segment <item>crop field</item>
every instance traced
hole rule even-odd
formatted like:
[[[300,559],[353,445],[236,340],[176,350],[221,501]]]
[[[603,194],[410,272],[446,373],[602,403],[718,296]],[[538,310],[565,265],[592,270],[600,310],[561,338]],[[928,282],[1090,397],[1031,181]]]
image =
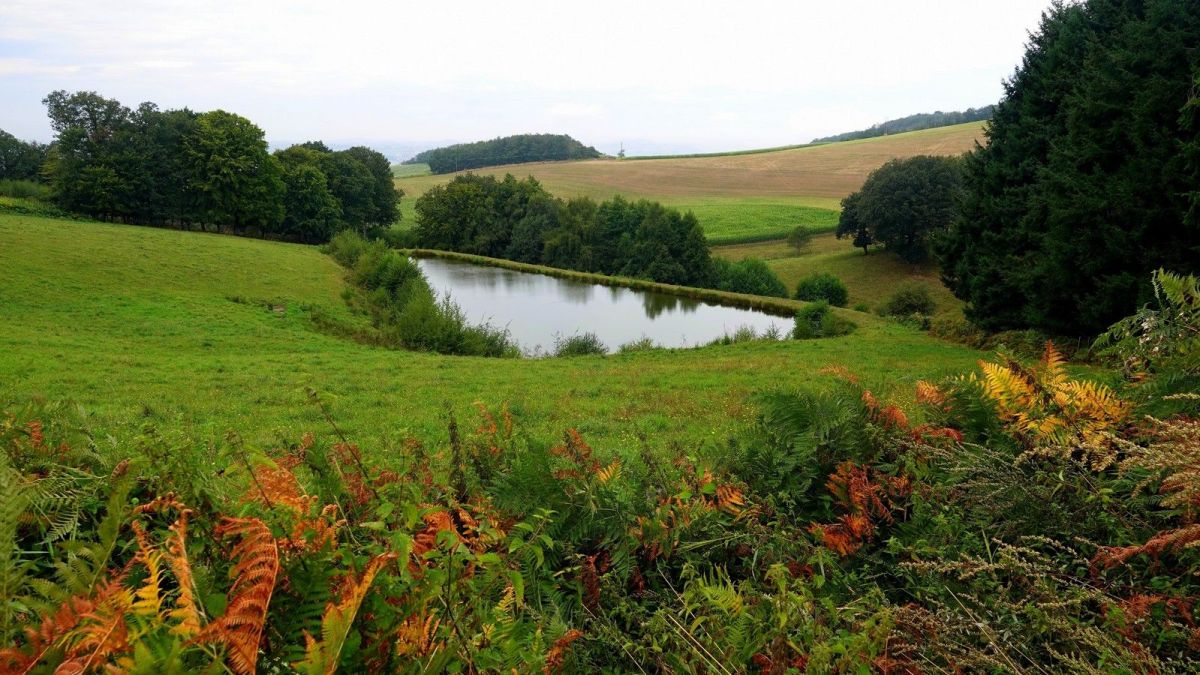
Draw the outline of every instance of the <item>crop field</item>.
[[[825,272],[838,276],[846,285],[849,291],[849,306],[864,303],[874,309],[889,298],[899,284],[909,282],[920,284],[928,288],[937,305],[935,317],[961,317],[962,303],[942,284],[935,266],[908,264],[895,255],[875,248],[865,257],[862,250],[853,248],[849,240],[836,238],[833,233],[817,234],[803,251],[798,252],[783,241],[770,241],[713,247],[713,254],[733,260],[754,257],[765,261],[790,290],[794,290],[799,280],[812,273]]]
[[[477,170],[479,174],[534,176],[556,197],[587,196],[604,200],[618,194],[631,198],[648,198],[695,212],[714,242],[774,237],[799,224],[811,224],[821,230],[836,222],[839,200],[860,187],[870,171],[892,158],[924,154],[951,155],[969,151],[982,137],[982,124],[972,123],[869,139],[764,152],[650,159],[600,160],[524,164]],[[401,178],[396,183],[406,194],[403,204],[406,219],[411,223],[412,202],[431,187],[453,178],[451,174]],[[830,211],[818,216],[813,209]]]
[[[297,437],[304,432],[330,433],[319,411],[307,403],[306,387],[321,391],[346,434],[378,440],[379,433],[437,438],[445,434],[448,408],[464,420],[474,419],[476,402],[495,408],[507,403],[523,429],[552,438],[575,426],[597,445],[621,451],[636,448],[645,433],[690,447],[721,437],[753,417],[753,392],[813,385],[832,377],[819,372],[826,366],[843,364],[883,390],[910,391],[916,379],[963,372],[981,355],[863,313],[851,313],[859,329],[845,338],[736,345],[567,359],[503,360],[392,351],[351,341],[318,330],[311,318],[318,313],[348,324],[366,319],[351,313],[343,299],[342,269],[315,247],[206,234],[0,214],[0,397],[7,405],[36,396],[74,401],[108,424],[174,428],[214,439],[234,430],[254,444]]]

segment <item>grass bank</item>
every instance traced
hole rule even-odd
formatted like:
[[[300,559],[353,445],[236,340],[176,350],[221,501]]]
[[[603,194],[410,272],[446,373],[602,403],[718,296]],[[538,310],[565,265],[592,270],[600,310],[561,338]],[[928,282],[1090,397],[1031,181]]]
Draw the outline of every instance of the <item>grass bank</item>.
[[[210,234],[71,220],[0,214],[0,401],[21,402],[33,397],[74,400],[90,411],[98,424],[137,431],[148,424],[217,440],[233,429],[254,445],[264,446],[311,431],[328,433],[323,416],[307,402],[306,386],[321,390],[342,430],[358,440],[380,442],[412,434],[425,438],[444,438],[448,409],[471,420],[476,401],[493,407],[507,402],[517,421],[532,433],[557,438],[566,427],[577,427],[596,445],[616,451],[635,451],[648,435],[683,449],[723,437],[753,419],[752,393],[765,389],[821,386],[837,378],[822,371],[831,364],[851,368],[872,387],[909,391],[915,381],[969,370],[982,354],[867,315],[852,315],[860,329],[846,337],[805,341],[757,342],[716,347],[562,359],[518,360],[446,356],[390,350],[337,337],[320,329],[313,320],[318,313],[349,326],[370,321],[344,302],[344,270],[315,247]]]

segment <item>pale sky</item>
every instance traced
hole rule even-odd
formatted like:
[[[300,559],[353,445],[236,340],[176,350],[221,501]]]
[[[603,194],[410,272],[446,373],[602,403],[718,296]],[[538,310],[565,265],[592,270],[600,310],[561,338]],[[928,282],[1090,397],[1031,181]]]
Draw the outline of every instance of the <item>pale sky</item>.
[[[352,0],[301,2],[175,0],[0,0],[0,127],[21,138],[49,141],[51,134],[40,99],[53,89],[94,90],[132,107],[148,99],[163,108],[226,109],[254,120],[272,141],[313,139],[431,144],[531,132],[566,133],[610,153],[622,142],[632,155],[665,149],[707,151],[798,143],[913,113],[961,109],[996,102],[1048,0],[820,0],[709,2],[705,0],[499,1],[454,0],[369,2]]]

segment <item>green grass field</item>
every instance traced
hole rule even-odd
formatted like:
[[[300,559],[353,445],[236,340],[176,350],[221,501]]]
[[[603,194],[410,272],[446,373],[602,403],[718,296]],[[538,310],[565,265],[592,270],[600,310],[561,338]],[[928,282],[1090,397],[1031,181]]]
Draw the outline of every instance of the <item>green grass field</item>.
[[[754,257],[764,260],[792,292],[800,279],[812,273],[825,272],[838,276],[846,285],[850,293],[849,306],[864,303],[875,309],[892,295],[900,283],[910,282],[920,284],[928,288],[937,305],[936,317],[962,317],[962,304],[942,283],[934,265],[911,265],[893,254],[880,250],[874,250],[868,255],[853,247],[848,239],[838,240],[832,232],[818,234],[803,252],[798,253],[782,240],[714,247],[713,254],[733,260]]]
[[[398,164],[392,165],[392,175],[396,178],[400,178],[417,177],[431,175],[431,170],[428,164],[422,163],[416,164]]]
[[[329,433],[318,411],[306,402],[305,387],[314,387],[325,394],[339,423],[350,435],[373,441],[381,434],[435,438],[445,433],[446,404],[464,420],[472,420],[474,401],[497,407],[506,401],[525,430],[550,437],[576,426],[600,446],[635,449],[642,434],[687,447],[718,438],[752,418],[751,394],[762,389],[808,386],[830,377],[817,372],[826,365],[843,364],[882,389],[909,390],[916,379],[962,372],[974,363],[979,353],[867,315],[855,314],[860,329],[848,337],[802,342],[760,343],[576,359],[500,360],[412,353],[371,347],[319,332],[309,318],[315,307],[347,322],[364,321],[346,309],[341,268],[316,248],[217,235],[35,217],[0,215],[0,398],[8,405],[36,396],[76,401],[108,424],[138,427],[147,423],[215,438],[234,429],[251,442],[265,444],[310,430]]]

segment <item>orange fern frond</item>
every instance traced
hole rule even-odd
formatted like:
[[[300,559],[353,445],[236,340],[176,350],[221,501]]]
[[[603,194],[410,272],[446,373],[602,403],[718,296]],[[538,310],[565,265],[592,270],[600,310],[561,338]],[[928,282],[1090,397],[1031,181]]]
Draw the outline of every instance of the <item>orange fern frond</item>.
[[[186,550],[187,520],[190,510],[184,510],[178,519],[170,528],[171,534],[168,538],[165,557],[176,579],[179,591],[175,603],[175,608],[168,612],[168,616],[176,621],[176,625],[172,627],[171,632],[186,639],[200,632],[202,626],[200,605],[196,601],[194,579]]]
[[[126,617],[133,603],[133,596],[130,591],[122,586],[122,579],[118,578],[106,582],[99,588],[93,608],[82,616],[77,627],[66,635],[64,642],[67,646],[64,660],[56,670],[56,674],[69,675],[87,672],[109,662],[114,657],[129,652],[130,647]]]
[[[428,655],[441,648],[441,643],[434,638],[441,623],[440,619],[431,614],[423,618],[416,615],[407,617],[396,633],[395,653],[398,657],[407,659],[420,658]]]
[[[583,632],[577,629],[571,629],[553,643],[546,655],[544,661],[544,668],[543,672],[547,675],[557,672],[562,666],[568,652],[570,645],[577,640],[583,637]]]
[[[240,537],[232,552],[234,564],[230,574],[235,579],[230,592],[231,599],[224,614],[213,621],[192,639],[191,643],[218,643],[227,646],[231,668],[241,675],[255,672],[258,651],[268,608],[277,580],[279,568],[279,554],[277,542],[266,525],[258,518],[226,518],[215,530],[221,538]]]
[[[946,395],[935,385],[925,380],[921,380],[916,383],[916,400],[922,404],[942,408],[946,403]]]

